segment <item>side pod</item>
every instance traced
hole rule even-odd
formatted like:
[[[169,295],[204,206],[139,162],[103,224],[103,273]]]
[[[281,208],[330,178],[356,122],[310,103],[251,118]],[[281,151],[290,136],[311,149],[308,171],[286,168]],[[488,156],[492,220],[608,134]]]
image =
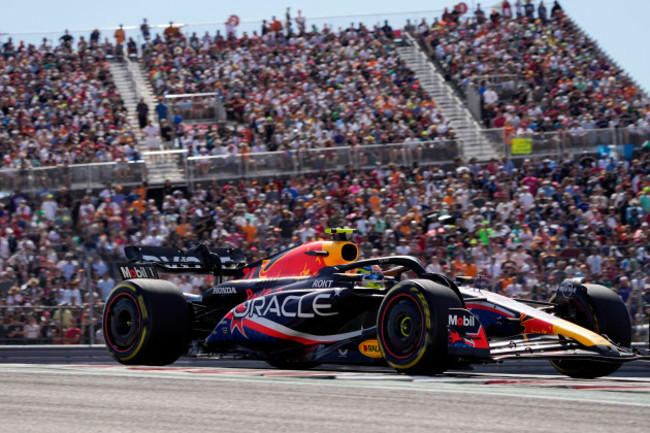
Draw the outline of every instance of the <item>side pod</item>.
[[[478,318],[467,309],[457,308],[450,308],[448,315],[448,355],[466,358],[485,359],[490,359],[490,351],[489,344],[482,326]]]

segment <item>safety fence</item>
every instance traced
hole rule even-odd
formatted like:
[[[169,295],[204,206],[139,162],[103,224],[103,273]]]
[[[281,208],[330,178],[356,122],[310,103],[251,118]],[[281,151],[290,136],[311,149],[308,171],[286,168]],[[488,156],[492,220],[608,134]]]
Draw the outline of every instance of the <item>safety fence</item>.
[[[73,345],[102,343],[101,328],[101,316],[103,309],[103,303],[93,302],[82,305],[77,305],[64,303],[52,306],[40,305],[25,306],[21,305],[6,305],[0,306],[0,345]]]
[[[603,152],[612,156],[629,156],[629,152],[639,148],[650,139],[650,133],[627,128],[581,129],[551,132],[530,132],[518,133],[513,129],[503,128],[483,129],[480,133],[493,143],[499,154],[504,155],[509,158],[516,159],[535,157],[561,158],[567,154],[571,156],[582,153],[598,153]],[[623,146],[630,146],[629,150]]]
[[[214,93],[197,93],[193,94],[169,94],[164,96],[164,102],[169,106],[170,120],[175,123],[177,116],[182,120],[183,124],[204,124],[225,122],[226,118],[226,111],[219,97]]]
[[[127,161],[17,169],[4,167],[0,169],[0,191],[33,194],[66,186],[72,190],[85,190],[101,188],[108,182],[115,183],[125,186],[134,186],[146,181],[151,185],[161,184],[174,173],[174,181],[186,183],[190,187],[197,182],[209,179],[226,180],[254,177],[274,177],[284,175],[294,175],[311,172],[342,170],[346,168],[367,169],[373,168],[379,163],[385,166],[392,162],[398,165],[410,166],[415,162],[426,164],[448,163],[461,154],[460,143],[455,140],[432,141],[359,146],[355,147],[343,146],[313,149],[290,149],[274,152],[244,153],[237,151],[231,154],[190,156],[187,150],[179,149],[160,151],[143,152],[144,161]]]
[[[0,306],[0,348],[5,346],[60,345],[86,345],[103,344],[103,338],[101,330],[102,314],[104,303],[96,302],[83,305],[29,306]],[[633,322],[633,342],[648,342],[649,334],[648,315],[638,315]]]
[[[0,168],[0,191],[19,191],[25,193],[34,193],[64,186],[74,190],[83,190],[99,188],[108,182],[114,182],[118,179],[121,185],[138,184],[146,180],[147,175],[144,161],[128,161],[124,160],[114,162],[51,166],[27,168],[16,168],[6,167]]]
[[[141,153],[146,160],[132,161],[123,160],[111,162],[27,168],[0,167],[0,191],[10,192],[17,191],[32,194],[65,186],[72,190],[85,190],[101,188],[108,182],[117,183],[123,186],[134,186],[146,181],[151,185],[163,184],[168,174],[176,173],[174,181],[186,183],[191,189],[195,183],[210,179],[225,180],[255,177],[274,177],[284,175],[296,175],[313,172],[342,170],[347,168],[372,169],[378,164],[385,166],[392,162],[399,166],[410,166],[417,161],[421,166],[450,163],[457,157],[468,159],[472,155],[464,155],[462,140],[435,140],[429,141],[306,149],[285,149],[280,151],[252,153],[236,149],[231,153],[215,155],[202,154],[190,157],[187,150],[179,149]],[[588,130],[534,133],[516,133],[506,128],[480,130],[480,134],[493,145],[499,155],[504,155],[515,160],[534,157],[563,158],[567,153],[571,156],[585,152],[592,153],[603,151],[612,156],[622,155],[626,157],[631,150],[638,149],[650,140],[650,133],[626,128],[592,129]]]
[[[362,169],[372,169],[379,165],[384,168],[391,163],[401,166],[411,166],[416,162],[421,165],[451,163],[460,153],[459,143],[455,140],[434,141],[373,145],[350,147],[346,146],[310,149],[291,149],[275,152],[250,153],[212,156],[208,155],[194,156],[188,158],[188,181],[192,189],[195,182],[203,181],[214,178],[216,173],[218,179],[233,179],[245,177],[274,177],[280,175],[295,175],[325,171],[339,171],[347,168]]]

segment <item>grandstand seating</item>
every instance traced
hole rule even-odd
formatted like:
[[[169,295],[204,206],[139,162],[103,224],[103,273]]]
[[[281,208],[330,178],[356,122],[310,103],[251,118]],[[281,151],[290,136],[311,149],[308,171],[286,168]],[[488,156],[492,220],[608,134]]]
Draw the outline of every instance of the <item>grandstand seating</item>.
[[[4,55],[0,60],[0,151],[2,157],[2,167],[22,169],[47,166],[113,161],[123,156],[133,158],[137,156],[133,134],[128,123],[120,94],[116,90],[106,62],[105,46],[81,44],[74,48],[62,44],[54,48],[46,43],[38,47],[20,45],[12,49],[5,46]]]
[[[455,137],[432,99],[422,89],[413,73],[396,56],[392,34],[379,29],[371,32],[362,27],[343,31],[286,36],[269,33],[263,37],[224,40],[207,36],[197,44],[186,38],[178,38],[170,41],[154,40],[145,49],[143,58],[156,89],[161,94],[216,92],[223,98],[230,119],[245,126],[245,139],[252,149],[258,141],[268,150],[308,148],[400,142],[409,138],[438,140]],[[219,151],[208,148],[209,153]]]
[[[553,18],[544,22],[538,17],[487,20],[481,23],[474,19],[435,23],[431,26],[418,29],[423,42],[452,81],[465,92],[472,83],[484,97],[489,87],[501,89],[500,95],[484,98],[483,119],[487,127],[511,127],[522,132],[543,132],[563,130],[579,127],[584,129],[645,126],[650,108],[647,97],[621,69],[600,51],[596,43],[580,30],[570,18],[558,11]]]

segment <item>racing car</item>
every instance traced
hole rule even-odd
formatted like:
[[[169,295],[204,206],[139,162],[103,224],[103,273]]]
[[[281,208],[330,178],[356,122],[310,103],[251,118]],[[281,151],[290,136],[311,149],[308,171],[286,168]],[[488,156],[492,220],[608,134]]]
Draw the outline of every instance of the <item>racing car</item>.
[[[250,264],[241,250],[229,248],[211,250],[202,243],[185,252],[173,247],[129,246],[124,249],[128,261],[117,265],[123,279],[112,291],[105,302],[102,325],[106,348],[119,363],[130,365],[169,365],[183,355],[258,359],[282,369],[306,369],[325,363],[387,365],[402,373],[430,375],[479,363],[499,362],[509,359],[547,359],[560,372],[571,377],[592,378],[613,374],[624,362],[649,357],[631,346],[631,322],[622,298],[608,288],[575,279],[565,280],[548,302],[511,298],[481,288],[480,282],[468,277],[450,278],[442,274],[428,273],[415,257],[398,255],[358,260],[359,248],[348,239],[352,229],[327,229],[333,239],[307,242]],[[201,295],[183,293],[172,283],[158,274],[201,274],[214,276],[214,285]]]

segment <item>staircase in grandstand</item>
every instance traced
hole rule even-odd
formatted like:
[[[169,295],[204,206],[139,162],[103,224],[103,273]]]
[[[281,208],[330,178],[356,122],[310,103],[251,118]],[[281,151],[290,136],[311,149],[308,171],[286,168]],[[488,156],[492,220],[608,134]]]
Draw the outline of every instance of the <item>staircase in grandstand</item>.
[[[445,119],[451,120],[451,125],[462,144],[462,153],[465,160],[474,157],[481,161],[486,161],[492,158],[497,158],[499,155],[495,149],[495,144],[503,144],[491,142],[483,132],[479,123],[475,120],[463,101],[456,95],[451,87],[446,83],[444,78],[417,43],[409,34],[405,34],[404,44],[397,47],[397,53],[406,63],[409,68],[414,71],[422,86],[434,100],[443,113]]]
[[[139,62],[134,58],[125,57],[110,59],[109,63],[115,84],[121,95],[129,115],[129,120],[138,137],[138,150],[146,164],[147,170],[147,179],[150,184],[162,184],[167,178],[174,182],[184,182],[186,178],[186,152],[165,152],[148,149],[146,145],[144,132],[139,130],[136,106],[142,97],[149,108],[149,119],[156,119],[155,108],[157,101],[153,89],[147,78],[146,73]]]

